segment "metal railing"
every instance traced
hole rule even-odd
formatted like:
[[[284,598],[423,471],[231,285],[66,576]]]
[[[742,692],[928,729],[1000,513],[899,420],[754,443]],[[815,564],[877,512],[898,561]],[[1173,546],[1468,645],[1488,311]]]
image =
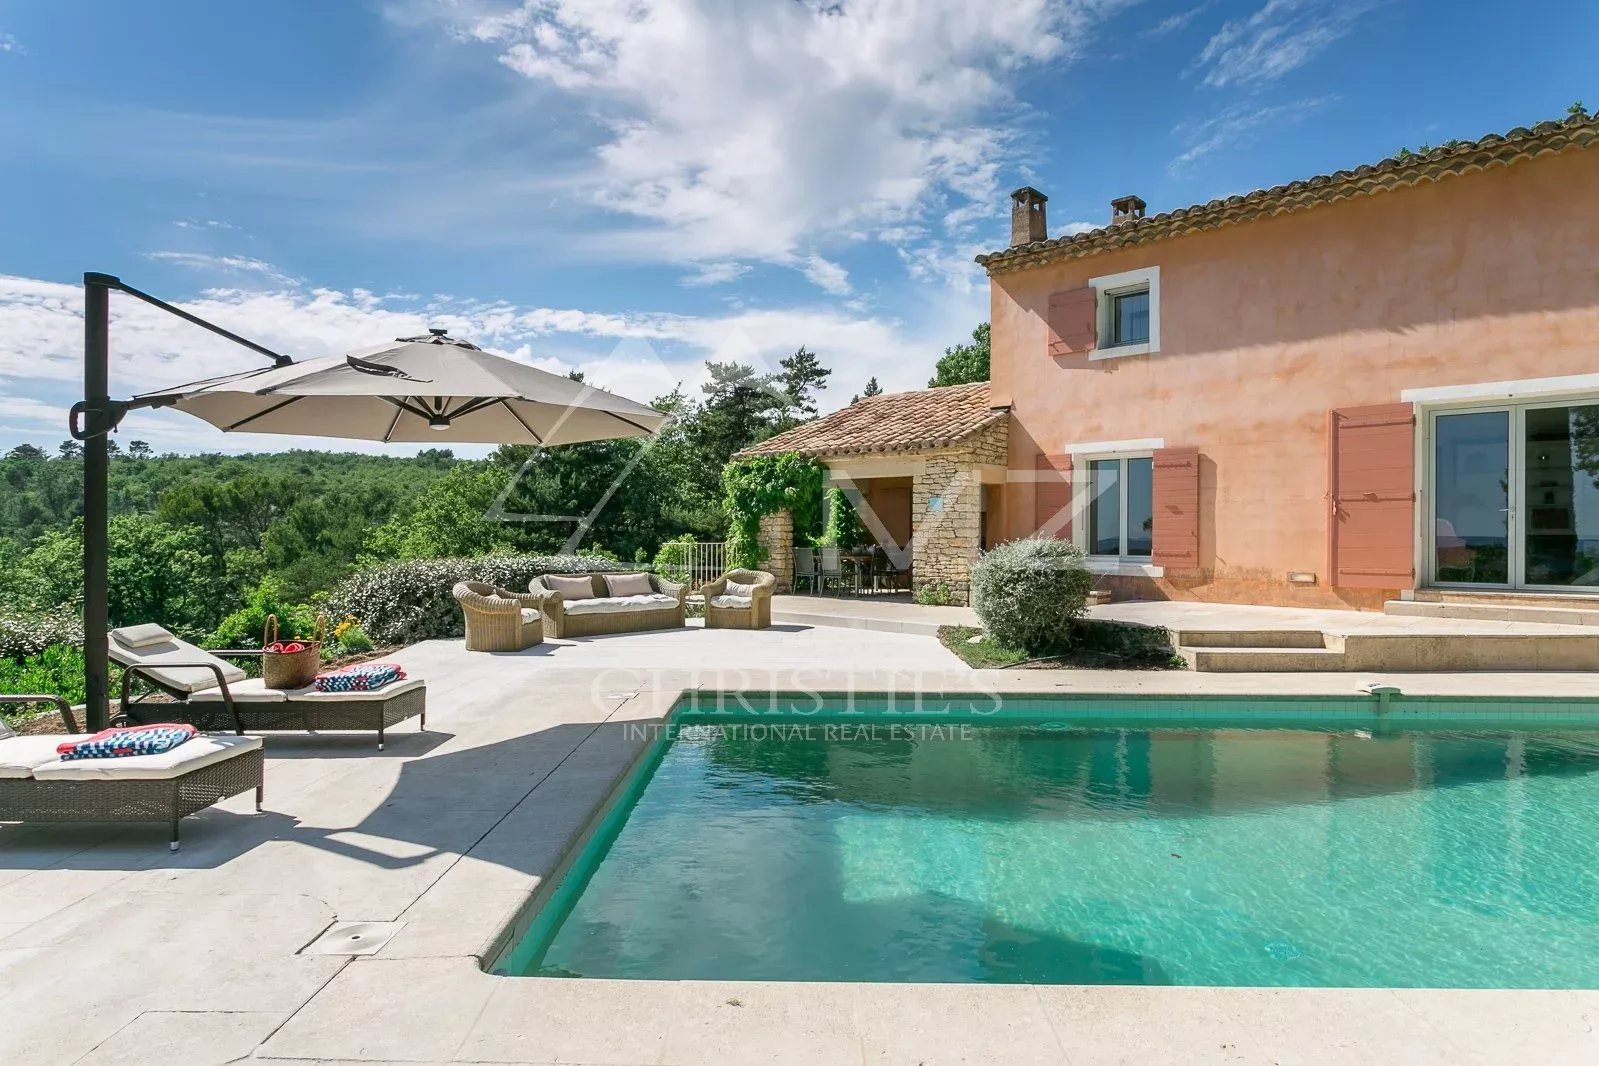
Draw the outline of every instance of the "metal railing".
[[[692,591],[722,575],[727,569],[727,547],[725,542],[700,542],[695,544],[689,554],[688,569],[688,582]]]

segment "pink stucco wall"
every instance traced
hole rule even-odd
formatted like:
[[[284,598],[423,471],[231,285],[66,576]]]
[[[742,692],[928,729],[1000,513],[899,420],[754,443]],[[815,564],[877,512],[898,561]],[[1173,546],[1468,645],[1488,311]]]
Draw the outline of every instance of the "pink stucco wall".
[[[1599,150],[1577,150],[1503,168],[1116,252],[997,275],[992,278],[993,401],[1011,404],[1010,468],[1031,472],[1040,452],[1059,452],[1069,443],[1153,437],[1201,451],[1201,568],[1144,587],[1145,594],[1245,602],[1375,606],[1387,595],[1380,590],[1340,590],[1327,584],[1327,429],[1329,408],[1396,402],[1402,389],[1599,372]],[[1047,355],[1045,316],[1050,295],[1100,276],[1153,265],[1161,269],[1161,352],[1102,361]],[[1028,534],[1034,517],[1030,493],[1006,493],[1005,526],[1010,537]],[[1315,588],[1289,587],[1290,570],[1317,573]]]

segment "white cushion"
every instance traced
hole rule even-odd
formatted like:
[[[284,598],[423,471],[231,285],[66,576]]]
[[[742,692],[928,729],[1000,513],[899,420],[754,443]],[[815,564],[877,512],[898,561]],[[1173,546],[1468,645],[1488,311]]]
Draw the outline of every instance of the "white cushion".
[[[567,605],[566,614],[601,613],[622,613],[644,611],[669,610],[675,609],[678,605],[676,597],[658,593],[653,593],[646,596],[610,597],[592,598]]]
[[[634,573],[635,574],[605,575],[604,580],[611,597],[647,596],[656,593],[648,574]]]
[[[520,620],[523,625],[531,624],[539,619],[540,615],[540,610],[529,608],[522,608],[520,611]]]
[[[118,628],[111,631],[111,637],[126,648],[135,649],[161,643],[175,639],[173,634],[157,624],[149,623],[138,625]]]
[[[718,595],[711,598],[710,602],[712,606],[720,608],[745,609],[751,607],[752,601],[750,596]]]
[[[546,575],[541,578],[544,585],[552,591],[559,593],[565,602],[594,598],[592,577],[584,576],[568,576]]]
[[[218,736],[201,734],[163,753],[137,756],[51,761],[35,767],[32,776],[38,780],[169,779],[261,747],[262,739],[254,736]]]
[[[62,742],[84,738],[61,734],[45,735],[13,736],[0,740],[0,778],[29,778],[34,768],[57,759],[56,747]]]
[[[237,666],[174,637],[159,626],[143,625],[111,631],[108,647],[110,658],[123,666],[139,665],[150,668],[151,675],[164,685],[181,692],[192,693],[214,688],[217,684],[216,676],[211,670],[197,667],[163,667],[162,663],[191,663],[212,662],[221,668],[222,675],[230,685],[247,677],[245,671]]]
[[[313,686],[286,690],[265,688],[260,678],[254,678],[235,686],[230,684],[230,689],[237,703],[279,702],[284,700],[330,702],[383,699],[425,686],[425,680],[420,678],[398,681],[367,691],[335,692],[321,692]],[[220,704],[224,701],[220,689],[196,694],[189,700],[193,703]]]
[[[748,599],[753,597],[755,588],[754,583],[743,583],[727,581],[724,587],[724,595]]]

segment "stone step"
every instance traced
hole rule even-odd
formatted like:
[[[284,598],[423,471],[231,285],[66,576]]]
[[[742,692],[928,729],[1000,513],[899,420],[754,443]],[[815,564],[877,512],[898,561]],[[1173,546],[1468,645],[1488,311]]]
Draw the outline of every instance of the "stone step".
[[[1393,616],[1443,618],[1488,621],[1505,621],[1567,625],[1599,625],[1599,604],[1577,606],[1568,599],[1561,606],[1529,605],[1514,602],[1500,603],[1473,600],[1465,601],[1394,600],[1384,603],[1384,613]]]
[[[1184,629],[1173,633],[1173,640],[1177,645],[1199,648],[1309,649],[1321,649],[1326,647],[1326,636],[1319,630],[1258,629],[1216,630],[1196,630]]]
[[[1195,671],[1208,672],[1339,672],[1347,669],[1344,651],[1325,648],[1190,647],[1182,646],[1176,651]]]
[[[1468,603],[1501,606],[1515,606],[1569,608],[1599,607],[1599,597],[1578,592],[1542,592],[1526,590],[1490,590],[1440,589],[1415,589],[1410,598],[1411,602],[1423,602],[1461,604]]]

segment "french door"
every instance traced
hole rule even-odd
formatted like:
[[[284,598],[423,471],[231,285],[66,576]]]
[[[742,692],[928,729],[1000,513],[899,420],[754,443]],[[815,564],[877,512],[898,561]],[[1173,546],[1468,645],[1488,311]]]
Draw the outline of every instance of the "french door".
[[[1433,411],[1428,418],[1428,525],[1426,536],[1429,571],[1433,585],[1599,592],[1599,402],[1567,403],[1512,404]]]

